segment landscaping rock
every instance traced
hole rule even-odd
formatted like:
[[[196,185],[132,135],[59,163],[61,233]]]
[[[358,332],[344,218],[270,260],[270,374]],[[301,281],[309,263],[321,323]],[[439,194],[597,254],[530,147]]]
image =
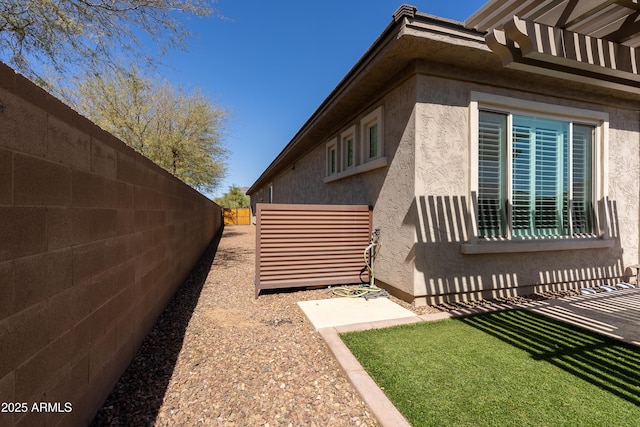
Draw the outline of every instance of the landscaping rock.
[[[377,422],[351,385],[321,338],[296,305],[298,301],[328,298],[332,296],[324,289],[270,293],[254,298],[255,230],[254,226],[227,226],[217,249],[212,245],[170,303],[141,347],[131,364],[93,420],[94,426],[343,426],[376,426]]]

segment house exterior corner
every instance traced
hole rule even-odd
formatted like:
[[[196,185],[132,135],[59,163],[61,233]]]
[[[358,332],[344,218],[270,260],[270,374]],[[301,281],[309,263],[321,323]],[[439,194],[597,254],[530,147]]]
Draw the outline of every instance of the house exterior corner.
[[[256,203],[343,204],[366,205],[373,207],[373,227],[381,229],[381,245],[374,267],[376,281],[399,297],[419,305],[510,296],[597,286],[628,279],[628,265],[638,264],[640,232],[640,132],[639,93],[616,80],[612,85],[605,71],[601,80],[590,77],[571,80],[566,72],[546,72],[540,62],[508,67],[488,46],[485,33],[458,23],[406,10],[393,21],[249,190],[254,208]]]

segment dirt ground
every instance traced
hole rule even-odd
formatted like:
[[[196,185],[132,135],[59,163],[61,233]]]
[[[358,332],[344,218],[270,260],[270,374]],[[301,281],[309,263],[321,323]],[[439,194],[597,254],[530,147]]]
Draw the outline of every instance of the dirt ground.
[[[164,312],[132,363],[94,419],[93,425],[125,426],[142,425],[169,426],[376,426],[377,422],[351,385],[325,344],[297,306],[298,301],[332,297],[325,289],[267,293],[255,299],[253,282],[255,263],[255,228],[251,226],[227,226],[217,248],[213,244]]]
[[[327,288],[321,289],[266,292],[256,299],[253,280],[255,267],[255,226],[226,226],[222,238],[210,246],[160,318],[140,349],[135,358],[94,419],[93,426],[319,426],[376,426],[377,422],[350,383],[323,341],[299,308],[297,302],[335,297]],[[563,292],[417,308],[391,296],[391,300],[418,314],[476,308],[493,309],[538,300],[572,295],[578,291]]]

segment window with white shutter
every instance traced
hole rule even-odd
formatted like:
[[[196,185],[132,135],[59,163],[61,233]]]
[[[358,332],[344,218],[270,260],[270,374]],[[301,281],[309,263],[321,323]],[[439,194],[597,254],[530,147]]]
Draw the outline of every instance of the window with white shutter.
[[[594,126],[565,121],[526,115],[480,110],[478,124],[478,154],[477,225],[479,237],[498,237],[539,238],[592,233],[592,161]]]
[[[480,111],[478,167],[479,180],[478,197],[478,225],[479,235],[483,237],[496,237],[505,235],[505,214],[504,210],[506,198],[506,182],[505,177],[506,162],[505,153],[507,145],[507,116],[502,114]]]
[[[566,105],[546,103],[472,91],[469,100],[469,155],[470,159],[469,192],[468,240],[461,245],[461,252],[467,254],[504,253],[605,248],[612,248],[610,205],[607,198],[608,180],[608,152],[609,114],[605,111]]]

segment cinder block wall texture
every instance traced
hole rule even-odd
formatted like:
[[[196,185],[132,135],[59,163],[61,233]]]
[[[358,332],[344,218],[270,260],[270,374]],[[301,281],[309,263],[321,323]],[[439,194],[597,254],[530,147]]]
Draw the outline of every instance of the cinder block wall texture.
[[[0,404],[0,426],[85,425],[91,420],[168,302],[223,224],[219,206],[170,175],[6,66],[0,63]]]

